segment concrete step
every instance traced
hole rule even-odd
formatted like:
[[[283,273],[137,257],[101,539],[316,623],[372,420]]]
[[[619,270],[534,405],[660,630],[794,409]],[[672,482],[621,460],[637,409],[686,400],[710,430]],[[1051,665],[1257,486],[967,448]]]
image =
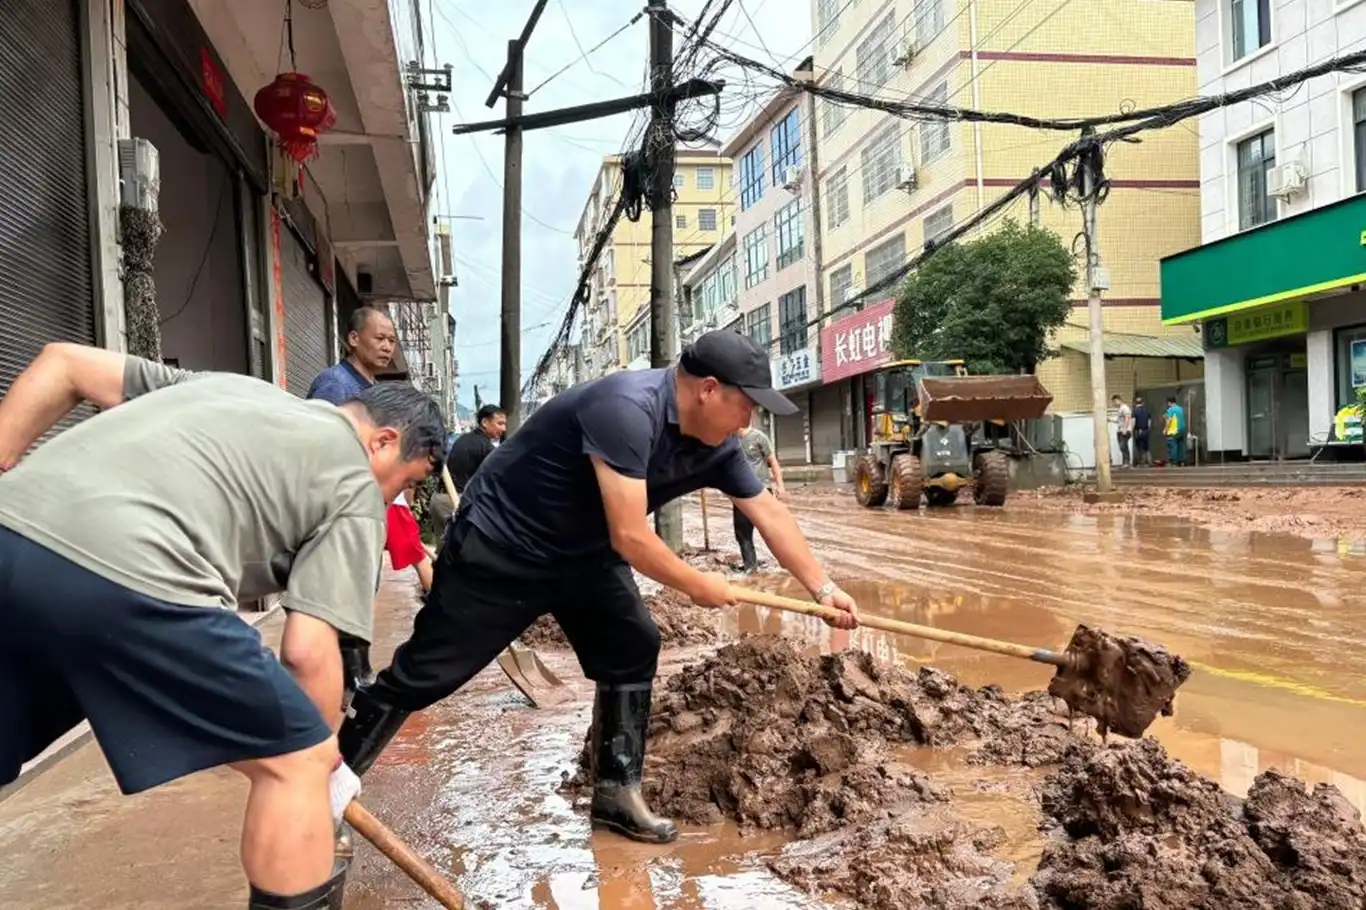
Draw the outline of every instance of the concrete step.
[[[1316,466],[1283,466],[1274,470],[1268,470],[1257,467],[1183,468],[1116,470],[1111,473],[1115,484],[1129,486],[1204,487],[1257,486],[1366,486],[1366,465],[1350,465]]]

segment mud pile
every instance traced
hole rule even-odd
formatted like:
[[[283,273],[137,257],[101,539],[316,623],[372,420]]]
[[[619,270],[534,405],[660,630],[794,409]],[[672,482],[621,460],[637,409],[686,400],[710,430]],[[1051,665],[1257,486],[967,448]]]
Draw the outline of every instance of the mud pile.
[[[1060,825],[1064,838],[1048,844],[1032,882],[1044,907],[1071,910],[1160,906],[1166,910],[1233,907],[1250,910],[1330,910],[1366,907],[1366,836],[1357,813],[1334,787],[1319,784],[1311,793],[1300,782],[1273,771],[1257,776],[1246,800],[1241,803],[1167,755],[1154,740],[1144,740],[1070,751],[1062,767],[1045,782],[1041,794],[1044,811]]]
[[[1159,715],[1171,716],[1175,692],[1190,677],[1191,669],[1186,661],[1155,644],[1131,637],[1114,635],[1079,624],[1066,650],[1075,663],[1059,669],[1047,688],[1049,694],[1064,700],[1072,710],[1095,718],[1102,736],[1112,730],[1125,736],[1140,737]]]
[[[670,589],[661,589],[659,592],[643,597],[659,629],[663,648],[681,647],[713,643],[719,638],[715,612],[691,604],[685,597]],[[544,615],[523,632],[518,641],[530,647],[568,649],[570,644],[559,624],[552,615]]]

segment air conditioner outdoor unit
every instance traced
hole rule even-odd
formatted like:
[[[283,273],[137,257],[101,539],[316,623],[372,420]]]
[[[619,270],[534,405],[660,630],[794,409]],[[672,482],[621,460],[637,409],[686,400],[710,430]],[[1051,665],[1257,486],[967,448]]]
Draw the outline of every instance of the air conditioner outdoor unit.
[[[437,375],[435,363],[428,361],[423,364],[423,373],[425,378],[430,379],[435,379]]]
[[[797,191],[801,187],[803,175],[803,168],[796,166],[791,166],[786,168],[783,174],[783,183],[784,189],[791,191]]]
[[[895,170],[894,177],[894,184],[896,188],[905,191],[911,191],[917,188],[917,178],[916,173],[913,168],[907,167],[899,167]]]
[[[850,304],[858,297],[861,292],[857,288],[851,287],[846,289],[841,302],[846,305]]]
[[[913,58],[914,54],[913,45],[909,42],[902,42],[892,45],[888,50],[891,67],[895,69],[907,67]]]
[[[1289,197],[1304,189],[1307,175],[1302,164],[1297,161],[1291,161],[1273,168],[1267,173],[1267,191],[1269,195],[1277,197]]]

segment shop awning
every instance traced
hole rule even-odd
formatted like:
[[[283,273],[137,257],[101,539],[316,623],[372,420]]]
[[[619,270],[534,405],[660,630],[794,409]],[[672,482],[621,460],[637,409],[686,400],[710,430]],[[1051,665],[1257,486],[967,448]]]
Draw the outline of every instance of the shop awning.
[[[1199,337],[1192,334],[1191,338],[1163,337],[1105,331],[1103,335],[1103,347],[1106,357],[1163,358],[1199,359],[1204,357],[1204,349]],[[1062,348],[1089,355],[1089,338],[1059,342]]]

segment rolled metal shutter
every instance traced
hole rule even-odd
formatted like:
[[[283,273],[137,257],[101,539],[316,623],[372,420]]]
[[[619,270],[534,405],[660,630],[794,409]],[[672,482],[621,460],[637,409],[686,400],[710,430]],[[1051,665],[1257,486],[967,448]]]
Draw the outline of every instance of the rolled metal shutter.
[[[280,233],[285,314],[286,356],[286,381],[288,392],[304,397],[315,377],[332,363],[328,353],[327,300],[321,284],[315,279],[310,256],[299,239],[282,224]]]
[[[817,387],[812,390],[811,417],[812,452],[813,464],[831,464],[833,453],[842,448],[841,388],[837,385]]]
[[[800,410],[789,416],[774,416],[774,446],[775,452],[781,464],[806,464],[805,422],[806,418],[806,395],[802,393],[794,393],[791,397]]]
[[[74,1],[11,0],[0,17],[0,209],[0,325],[0,385],[5,391],[47,342],[66,341],[94,344],[96,340],[95,297],[92,271],[90,210],[79,10]],[[60,429],[94,413],[83,406],[58,425]]]

